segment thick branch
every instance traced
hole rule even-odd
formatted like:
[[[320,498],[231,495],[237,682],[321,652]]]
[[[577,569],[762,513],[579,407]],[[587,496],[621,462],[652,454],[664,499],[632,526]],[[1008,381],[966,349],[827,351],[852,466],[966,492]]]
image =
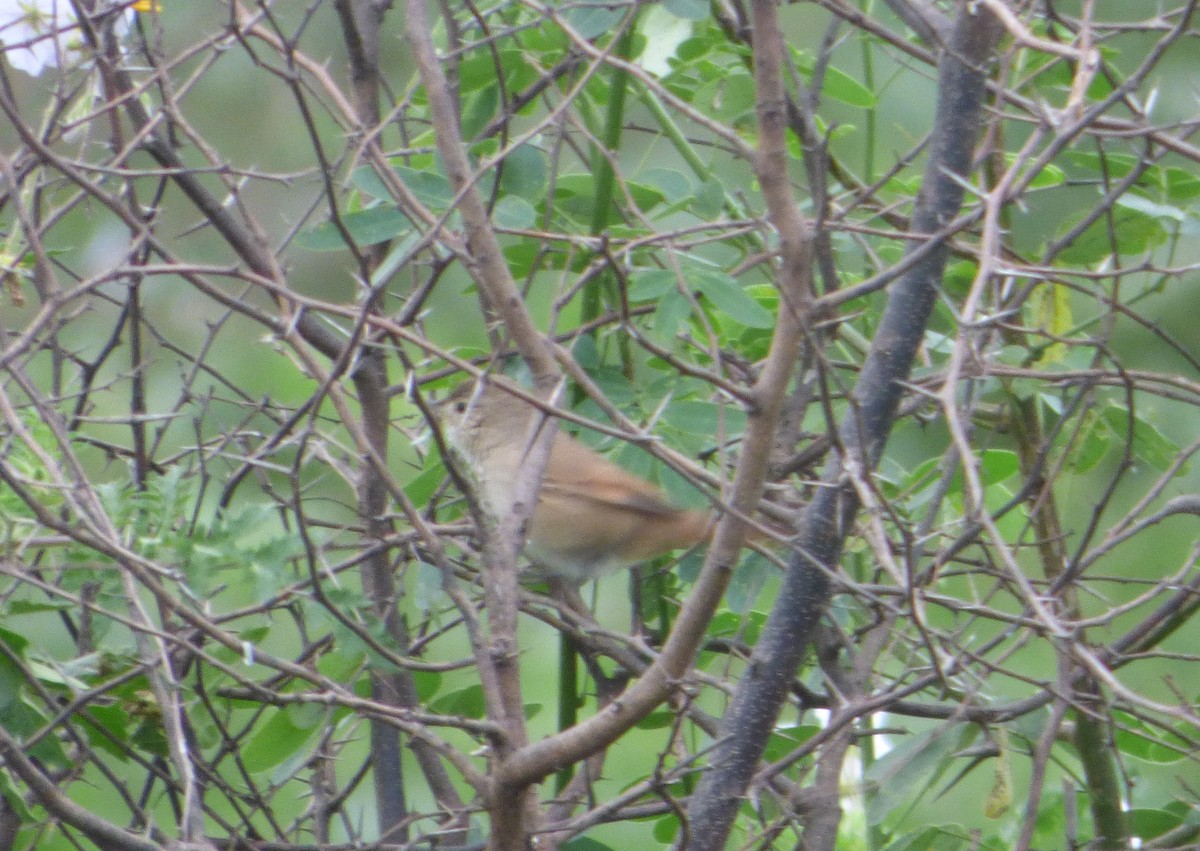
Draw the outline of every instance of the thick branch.
[[[488,307],[497,313],[526,363],[543,398],[549,398],[555,391],[559,375],[550,341],[537,329],[506,264],[468,158],[459,123],[458,106],[434,48],[425,0],[409,0],[406,6],[406,35],[427,97],[438,150],[456,194],[456,205],[461,215],[468,251],[464,261]],[[524,539],[523,528],[535,504],[557,424],[551,418],[530,445],[523,471],[514,487],[514,510],[494,525],[482,522],[486,601],[490,632],[486,654],[477,648],[479,665],[493,669],[485,681],[499,683],[499,694],[487,693],[490,716],[506,729],[505,741],[497,743],[497,760],[501,767],[513,750],[527,742],[516,642],[519,595],[516,560]],[[523,846],[529,826],[525,821],[528,785],[496,782],[488,803],[492,822],[491,847],[505,848]]]
[[[753,657],[723,723],[724,738],[714,748],[711,764],[689,806],[689,849],[723,849],[741,798],[756,768],[795,673],[828,604],[831,592],[830,581],[859,502],[846,477],[861,475],[875,465],[888,434],[902,393],[901,382],[908,376],[934,302],[948,251],[943,243],[895,284],[852,398],[853,406],[838,431],[847,456],[833,460],[824,475],[824,483],[807,509],[785,580]],[[939,95],[930,156],[913,221],[914,231],[934,233],[959,209],[980,123],[986,89],[983,69],[1000,31],[993,17],[961,8],[939,70]]]

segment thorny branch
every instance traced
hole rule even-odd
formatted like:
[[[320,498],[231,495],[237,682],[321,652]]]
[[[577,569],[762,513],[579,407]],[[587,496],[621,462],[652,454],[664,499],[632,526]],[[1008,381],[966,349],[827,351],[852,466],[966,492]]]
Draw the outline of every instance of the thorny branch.
[[[923,803],[881,786],[922,766],[896,757],[910,747],[991,809],[974,822],[1027,848],[1072,783],[1086,801],[1055,843],[1126,848],[1140,827],[1130,810],[1187,811],[1195,790],[1171,785],[1174,804],[1144,800],[1150,753],[1178,777],[1199,750],[1195,696],[1180,672],[1193,663],[1200,581],[1194,470],[1200,363],[1183,286],[1197,271],[1186,237],[1196,213],[1197,122],[1172,99],[1195,53],[1194,1],[1135,18],[1092,4],[957,3],[954,17],[926,2],[806,4],[821,23],[810,40],[772,3],[720,3],[712,21],[680,18],[678,44],[657,8],[439,2],[343,0],[174,4],[137,14],[78,0],[55,37],[16,22],[0,29],[0,463],[1,848],[88,843],[107,848],[555,847],[580,834],[608,843],[672,832],[679,847],[833,847],[857,827],[841,814],[865,801],[875,817],[866,840],[881,848]],[[648,568],[633,632],[620,623],[624,579],[601,580],[592,617],[519,580],[523,517],[481,515],[467,475],[448,484],[424,413],[451,380],[523,370],[555,422],[722,519],[702,561]],[[558,631],[582,645],[597,676],[577,694],[580,722],[560,731],[542,710]],[[604,774],[581,772],[562,794],[542,779],[603,754]],[[541,470],[537,452],[521,474],[524,515],[533,509]],[[770,541],[757,562],[737,556],[748,528]],[[1185,820],[1142,845],[1195,842]],[[26,74],[27,45],[53,48],[40,75]],[[611,195],[598,199],[588,169],[611,170]],[[844,768],[858,755],[860,794],[846,793]]]

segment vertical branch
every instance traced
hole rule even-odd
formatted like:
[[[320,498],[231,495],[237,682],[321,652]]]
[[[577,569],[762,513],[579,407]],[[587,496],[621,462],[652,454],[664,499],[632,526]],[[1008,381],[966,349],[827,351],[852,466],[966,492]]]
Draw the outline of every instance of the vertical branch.
[[[1074,690],[1076,705],[1073,713],[1075,722],[1073,741],[1090,792],[1088,800],[1092,817],[1096,848],[1106,851],[1112,851],[1129,847],[1129,820],[1124,808],[1116,751],[1112,738],[1112,725],[1100,692],[1100,686],[1094,677],[1086,676]]]
[[[611,69],[611,82],[603,129],[598,141],[604,144],[603,150],[594,142],[591,157],[591,166],[595,181],[594,200],[589,231],[598,237],[607,231],[612,208],[615,171],[611,158],[619,148],[625,117],[625,103],[629,85],[629,75],[624,67],[618,66]],[[602,274],[588,284],[583,294],[581,317],[584,322],[595,320],[601,313],[604,287],[612,285],[610,276]],[[637,25],[638,14],[635,8],[625,22],[625,29],[616,39],[614,54],[622,59],[629,60]]]
[[[1023,478],[1028,484],[1028,508],[1036,550],[1045,577],[1057,591],[1062,619],[1075,622],[1083,615],[1075,586],[1069,582],[1067,547],[1054,485],[1057,478],[1046,467],[1049,456],[1037,398],[1008,392],[1010,430]],[[1110,740],[1110,723],[1097,679],[1082,671],[1071,689],[1075,704],[1072,713],[1074,725],[1073,739],[1087,785],[1094,829],[1099,848],[1123,848],[1128,842],[1128,822],[1124,812],[1116,752]],[[1081,107],[1083,96],[1079,79],[1090,80],[1096,69],[1088,66],[1092,56],[1091,3],[1086,3],[1075,45],[1058,47],[1077,70],[1067,108],[1075,118]],[[987,217],[985,245],[997,247],[985,255],[984,263],[997,263],[1001,232],[1008,229],[1007,205]],[[1029,347],[1028,331],[1005,325],[1001,332],[1007,344]],[[1017,169],[1012,168],[992,191],[992,204],[1007,197]],[[1003,163],[1004,147],[1000,136],[989,160]],[[1022,27],[1016,19],[1008,21],[1009,29]],[[1062,647],[1069,654],[1072,643]]]
[[[463,260],[487,305],[494,309],[528,366],[538,391],[547,399],[554,391],[559,373],[550,343],[536,328],[505,261],[474,179],[462,137],[457,104],[433,45],[425,0],[408,0],[406,7],[406,34],[427,96],[436,145],[457,196],[468,252]],[[487,647],[476,655],[480,667],[492,669],[481,680],[497,682],[499,694],[486,693],[489,715],[505,732],[505,739],[496,743],[495,756],[500,765],[527,743],[516,639],[519,591],[516,559],[524,542],[523,528],[534,506],[557,425],[551,420],[529,447],[523,471],[514,488],[513,510],[507,517],[482,519],[485,590],[489,629]],[[522,848],[531,829],[528,818],[531,807],[529,784],[495,782],[487,804],[491,817],[491,847],[498,848]]]
[[[947,250],[943,243],[910,269],[895,285],[851,399],[853,406],[838,430],[847,455],[830,463],[812,503],[807,508],[781,590],[745,674],[736,691],[706,772],[688,808],[689,849],[723,849],[739,805],[791,686],[792,679],[826,609],[831,593],[830,578],[860,502],[846,478],[866,475],[878,459],[891,428],[902,391],[901,381],[908,375],[925,330],[943,272]],[[939,64],[939,93],[931,151],[913,220],[915,233],[934,234],[960,207],[986,93],[984,69],[1000,31],[993,17],[961,3],[951,40]],[[774,22],[774,8],[769,2],[755,3],[755,53],[763,49],[769,35],[757,28]],[[837,808],[825,808],[814,818],[839,820]],[[813,833],[827,837],[837,833],[823,826]]]
[[[536,328],[504,259],[484,203],[473,180],[473,172],[460,131],[457,108],[433,46],[428,15],[423,4],[410,0],[406,6],[406,32],[429,102],[438,152],[442,157],[452,186],[459,197],[458,208],[462,216],[469,255],[465,260],[468,270],[479,287],[486,291],[521,356],[529,366],[535,384],[544,394],[553,388],[559,374],[551,345]]]
[[[373,459],[387,460],[391,414],[384,348],[371,344],[370,332],[360,331],[366,336],[351,376],[362,411],[362,431],[370,449],[360,457],[357,510],[365,531],[363,545],[368,554],[361,567],[363,586],[384,626],[400,648],[408,647],[407,628],[398,609],[397,590],[393,574],[389,548],[382,543],[393,529],[387,517],[388,495],[384,474]],[[339,15],[350,64],[354,107],[361,127],[372,133],[380,120],[378,104],[379,80],[378,49],[384,9],[370,0],[337,0],[335,7]],[[401,759],[399,731],[377,718],[370,721],[371,757],[379,834],[385,840],[407,841],[407,805]],[[387,706],[411,705],[415,690],[409,672],[371,672],[372,697]],[[367,289],[386,245],[381,244],[361,254],[360,285],[366,290],[363,306],[364,315],[377,312],[378,294]]]

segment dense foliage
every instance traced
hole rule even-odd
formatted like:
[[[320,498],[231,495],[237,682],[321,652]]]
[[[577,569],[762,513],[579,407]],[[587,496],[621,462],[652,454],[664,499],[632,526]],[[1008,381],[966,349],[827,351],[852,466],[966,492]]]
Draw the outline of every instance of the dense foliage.
[[[1199,833],[1197,692],[1200,357],[1197,239],[1200,209],[1195,3],[864,0],[608,3],[214,0],[110,5],[104,0],[0,5],[0,531],[0,849],[466,847],[915,849],[1193,847]],[[518,579],[519,531],[468,507],[469,470],[449,477],[431,399],[478,373],[502,374],[546,397],[566,375],[562,426],[689,506],[715,505],[723,518],[711,546],[585,587],[586,611],[555,589]],[[750,514],[770,545],[736,556]]]

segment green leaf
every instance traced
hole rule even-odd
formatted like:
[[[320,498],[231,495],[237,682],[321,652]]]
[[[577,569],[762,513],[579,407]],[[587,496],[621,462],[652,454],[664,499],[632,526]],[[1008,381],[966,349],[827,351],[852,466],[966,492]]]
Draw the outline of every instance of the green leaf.
[[[639,387],[617,368],[597,366],[592,370],[592,378],[607,398],[615,404],[624,407],[631,406],[639,400]],[[594,418],[603,421],[607,419],[597,408],[593,414],[588,414]]]
[[[956,824],[945,824],[926,827],[916,831],[900,835],[887,846],[885,851],[967,851],[967,849],[980,849],[978,838],[964,827]]]
[[[665,465],[653,461],[655,475],[652,479],[658,483],[670,502],[677,505],[694,508],[707,507],[705,502],[693,483],[676,471]],[[684,441],[677,441],[679,448],[687,450],[689,455],[711,447],[710,437],[690,447]]]
[[[465,105],[462,110],[461,125],[461,132],[464,139],[471,140],[478,136],[496,114],[499,101],[499,89],[494,85],[482,89],[467,97]]]
[[[581,3],[567,11],[565,16],[567,23],[585,39],[593,39],[614,29],[624,17],[624,9],[595,4]]]
[[[19,666],[14,663],[7,653],[0,653],[0,717],[8,712],[11,706],[19,700],[25,683],[25,677]]]
[[[95,747],[105,751],[123,762],[129,759],[127,751],[122,745],[129,742],[130,718],[123,708],[117,705],[105,705],[94,703],[76,717],[76,721],[87,734],[89,742]]]
[[[34,814],[25,803],[24,795],[14,786],[7,771],[0,773],[0,792],[11,808],[13,813],[17,815],[21,824],[27,824],[35,822],[36,818]]]
[[[249,505],[235,513],[218,516],[210,525],[199,527],[194,537],[176,542],[179,563],[183,569],[193,590],[202,595],[209,594],[228,579],[229,571],[236,571],[236,578],[240,580],[249,577],[255,584],[260,598],[269,597],[293,581],[290,560],[303,552],[303,542],[294,535],[284,534],[270,505]]]
[[[934,780],[947,769],[954,753],[970,743],[977,735],[977,731],[967,725],[959,724],[926,731],[909,736],[868,768],[864,774],[864,781],[872,791],[867,800],[867,824],[880,825],[888,815],[917,792],[929,791]]]
[[[1134,456],[1154,468],[1161,471],[1166,469],[1173,463],[1180,453],[1180,449],[1155,426],[1138,414],[1133,419],[1133,439],[1132,448]],[[1110,405],[1105,412],[1105,418],[1116,434],[1121,435],[1127,434],[1129,423],[1129,411],[1115,405]]]
[[[455,193],[448,179],[440,173],[430,170],[420,170],[404,166],[394,166],[394,171],[421,202],[432,209],[440,212],[447,209],[455,198]]]
[[[16,738],[23,739],[43,729],[49,720],[40,709],[21,698],[10,703],[0,717],[0,725]],[[58,737],[50,735],[41,737],[35,745],[25,748],[27,754],[55,768],[66,768],[72,764],[62,746]]]
[[[1046,188],[1060,185],[1065,182],[1066,176],[1063,170],[1052,164],[1046,164],[1030,182],[1030,188]],[[1017,153],[1007,153],[1006,162],[1011,168],[1017,161],[1018,157]]]
[[[760,305],[752,296],[748,294],[732,276],[717,270],[705,269],[688,269],[686,274],[693,287],[705,295],[720,311],[733,320],[749,327],[764,329],[773,327],[775,322],[774,316]]]
[[[740,615],[748,613],[754,605],[767,581],[774,572],[773,566],[766,557],[756,552],[751,551],[741,559],[733,574],[726,593],[726,603],[731,611]]]
[[[655,331],[661,338],[673,340],[680,325],[691,314],[692,304],[684,294],[676,290],[666,293],[659,302],[658,306],[653,315],[653,326]]]
[[[691,199],[694,193],[694,188],[691,181],[684,173],[678,170],[660,167],[654,167],[641,172],[638,176],[638,182],[655,191],[672,204]]]
[[[581,836],[570,840],[560,847],[565,851],[613,851],[612,846],[606,844],[586,836]]]
[[[1129,434],[1131,419],[1129,411],[1121,406],[1111,403],[1105,407],[1085,412],[1081,445],[1067,458],[1072,467],[1081,472],[1091,469],[1103,458],[1124,451],[1124,447],[1130,440]],[[1132,417],[1132,453],[1135,458],[1158,470],[1165,470],[1179,454],[1179,447],[1139,413]]]
[[[8,615],[37,614],[47,612],[73,611],[78,607],[73,604],[63,603],[19,600],[13,600],[7,607]]]
[[[1066,154],[1067,159],[1075,165],[1098,175],[1102,175],[1111,180],[1126,177],[1140,164],[1140,159],[1133,155],[1109,153],[1102,154],[1093,152],[1077,151],[1071,151]]]
[[[627,295],[631,302],[638,302],[658,299],[677,289],[677,279],[674,271],[667,269],[635,269],[630,271],[628,277],[630,284]]]
[[[1113,254],[1127,255],[1141,253],[1162,244],[1167,238],[1166,232],[1157,218],[1127,207],[1118,207],[1112,216],[1111,233],[1108,217],[1102,217],[1091,225],[1062,252],[1061,259],[1068,263],[1084,265],[1097,263]],[[1112,241],[1113,233],[1118,241],[1115,245]]]
[[[535,146],[527,143],[508,152],[504,157],[500,173],[500,190],[505,193],[518,195],[528,199],[536,199],[543,194],[547,183],[547,167],[545,154]]]
[[[295,725],[288,713],[279,709],[268,710],[266,723],[259,726],[240,751],[241,758],[248,770],[254,774],[275,768],[296,752],[304,747],[305,742],[313,735],[313,729],[303,729]]]
[[[595,193],[595,175],[588,173],[586,174],[564,174],[554,182],[560,198],[574,199],[577,207],[589,211]],[[624,183],[638,209],[645,211],[653,209],[667,199],[656,187],[631,180]]]
[[[363,193],[377,199],[391,199],[391,193],[372,167],[368,166],[361,166],[352,172],[350,178],[350,184]]]
[[[671,726],[675,720],[675,713],[668,710],[657,710],[650,713],[638,722],[636,726],[639,729],[646,730],[665,729]]]
[[[652,829],[652,834],[653,838],[665,847],[670,845],[678,838],[680,830],[681,824],[679,817],[675,815],[667,815],[656,820]]]
[[[416,562],[416,578],[414,584],[414,601],[419,609],[423,612],[432,612],[445,597],[442,572],[436,566],[422,560]]]
[[[325,706],[313,703],[300,703],[283,706],[283,710],[287,715],[289,721],[298,729],[304,731],[311,731],[320,725],[327,715],[327,710]]]
[[[737,634],[741,628],[743,618],[733,612],[726,610],[717,613],[709,622],[707,633],[712,636],[731,636]]]
[[[771,336],[763,333],[759,329],[748,328],[737,343],[742,347],[742,355],[755,362],[767,356],[771,342]],[[743,289],[761,307],[774,316],[778,308],[780,300],[778,290],[771,284],[750,284]]]
[[[24,660],[26,651],[30,645],[29,639],[19,633],[0,626],[0,642],[3,642],[10,650],[12,655],[20,657]],[[0,654],[0,656],[7,657],[7,654]]]
[[[1188,736],[1194,736],[1197,730],[1189,724],[1183,732],[1149,725],[1137,717],[1117,710],[1114,714],[1114,740],[1120,753],[1148,762],[1159,764],[1171,764],[1190,757],[1192,749]]]
[[[429,704],[440,690],[443,682],[443,677],[440,673],[432,671],[413,671],[413,677],[421,703]]]
[[[748,72],[727,68],[723,74],[716,76],[696,91],[694,99],[696,103],[709,110],[718,118],[729,123],[734,123],[739,119],[752,113],[755,105],[755,87],[753,78]]]
[[[526,277],[533,271],[535,263],[539,264],[539,268],[545,269],[562,268],[561,261],[561,254],[553,251],[542,254],[542,243],[532,240],[521,239],[513,242],[503,248],[503,254],[514,278],[519,280]]]
[[[341,218],[342,223],[356,245],[363,246],[372,245],[387,241],[411,230],[412,226],[407,217],[393,207],[381,205],[356,212],[344,214]],[[299,247],[313,251],[341,250],[348,246],[342,232],[331,220],[298,234],[294,241]]]
[[[446,477],[446,471],[441,458],[435,452],[426,454],[422,471],[403,485],[403,491],[415,505],[424,506]]]
[[[1037,287],[1027,303],[1031,326],[1044,331],[1053,338],[1062,338],[1067,336],[1075,324],[1071,308],[1070,293],[1067,287],[1044,283]],[[1047,366],[1064,362],[1070,352],[1065,342],[1052,341],[1042,349],[1037,364]]]
[[[1169,200],[1178,203],[1190,201],[1200,196],[1200,176],[1189,170],[1176,167],[1170,167],[1165,170],[1164,179],[1167,196]]]
[[[534,207],[523,198],[513,195],[508,195],[499,199],[493,211],[493,220],[498,227],[515,230],[522,230],[530,228],[536,223],[537,213]]]
[[[1118,207],[1136,211],[1161,221],[1180,222],[1185,219],[1186,213],[1177,206],[1152,201],[1139,195],[1129,193],[1119,198],[1116,203]]]
[[[342,649],[338,649],[321,656],[317,662],[317,670],[323,676],[336,682],[346,683],[362,671],[366,657],[366,653],[358,649],[347,651]]]
[[[705,36],[697,36],[685,40],[680,43],[676,51],[676,55],[680,62],[686,63],[693,62],[710,53],[714,47],[713,39]]]
[[[721,213],[725,200],[725,193],[723,185],[716,178],[711,178],[704,181],[699,187],[692,205],[692,212],[701,219],[709,220],[714,219]]]
[[[947,291],[961,297],[966,296],[978,270],[978,264],[968,259],[949,264],[944,277],[944,286]]]
[[[860,83],[853,77],[832,66],[825,68],[822,93],[849,105],[864,108],[871,108],[877,105],[878,101],[874,93],[868,88]]]
[[[464,688],[453,691],[443,695],[430,703],[430,709],[440,714],[479,719],[483,717],[486,709],[482,686],[478,684],[473,684]]]
[[[674,427],[686,432],[712,438],[717,434],[734,435],[739,434],[745,430],[746,420],[745,412],[733,405],[694,400],[679,400],[669,405],[664,412],[663,420]]]
[[[88,654],[74,659],[49,665],[36,660],[29,660],[28,668],[35,678],[46,687],[66,690],[77,693],[87,691],[88,685],[84,680],[97,674],[97,654]]]
[[[278,787],[282,786],[290,780],[295,779],[299,773],[311,764],[313,753],[318,745],[319,737],[312,735],[298,742],[298,746],[284,759],[275,767],[270,776],[270,781],[273,786]]]
[[[1044,795],[1040,803],[1035,822],[1034,842],[1030,846],[1035,848],[1050,847],[1056,844],[1055,840],[1060,838],[1067,832],[1066,810],[1064,803],[1064,794],[1056,791]],[[1075,795],[1077,803],[1085,803],[1080,801],[1081,795]]]
[[[458,64],[458,82],[460,93],[474,92],[481,89],[496,90],[496,80],[500,79],[505,69],[503,60],[498,67],[496,54],[487,49],[471,50]]]
[[[241,641],[253,644],[262,643],[270,633],[271,629],[268,625],[260,625],[247,628],[239,631],[238,636]]]
[[[998,484],[1017,474],[1019,467],[1019,461],[1016,453],[1007,450],[989,449],[983,452],[980,461],[982,475],[984,485],[990,487]]]
[[[689,584],[694,583],[698,577],[704,561],[704,556],[698,547],[686,552],[683,557],[679,559],[676,570],[681,580],[685,583]]]
[[[709,15],[710,7],[707,0],[664,0],[663,7],[672,14],[686,20],[697,21],[706,19]]]
[[[854,77],[831,65],[826,65],[823,74],[821,94],[826,95],[849,105],[864,108],[871,108],[877,105],[878,100],[874,92],[862,84]],[[806,79],[811,83],[815,70],[815,59],[810,53],[792,48],[792,56],[797,68]]]
[[[816,725],[800,725],[802,726],[776,728],[770,736],[762,757],[769,762],[775,762],[782,759],[821,731],[820,727]]]
[[[1083,473],[1092,469],[1107,455],[1113,436],[1107,425],[1093,412],[1084,412],[1083,421],[1084,427],[1081,431],[1080,437],[1072,451],[1066,454],[1066,462],[1075,472]]]
[[[1165,809],[1158,809],[1136,808],[1127,813],[1131,833],[1143,840],[1159,837],[1182,824],[1182,818],[1177,814]]]

